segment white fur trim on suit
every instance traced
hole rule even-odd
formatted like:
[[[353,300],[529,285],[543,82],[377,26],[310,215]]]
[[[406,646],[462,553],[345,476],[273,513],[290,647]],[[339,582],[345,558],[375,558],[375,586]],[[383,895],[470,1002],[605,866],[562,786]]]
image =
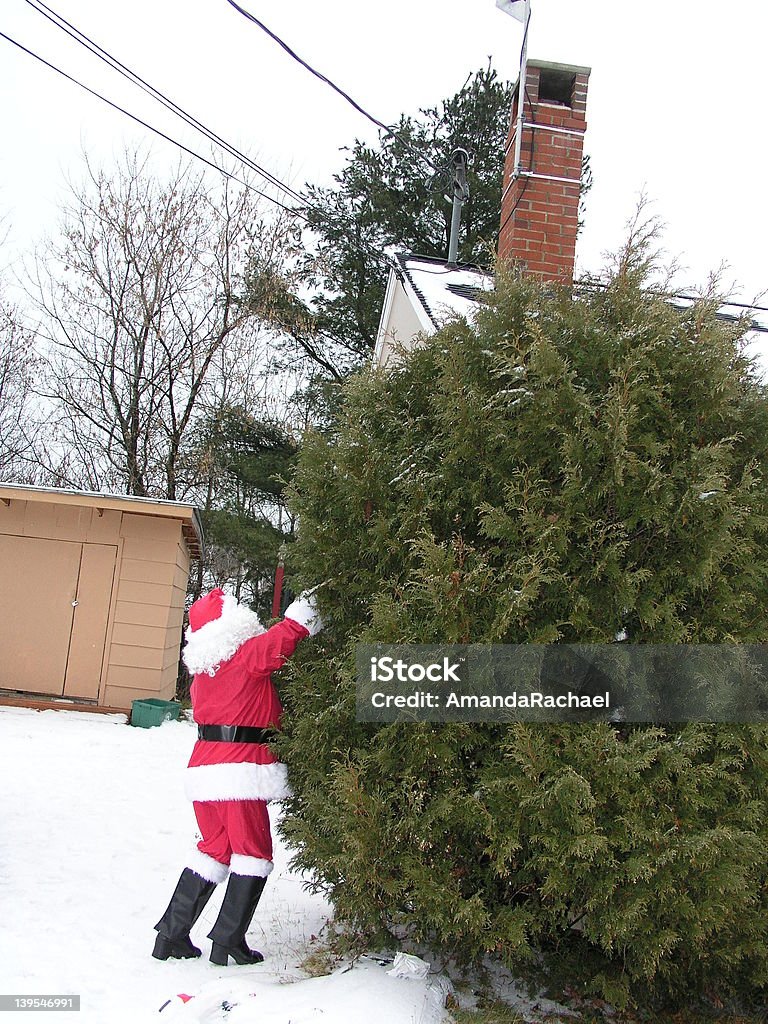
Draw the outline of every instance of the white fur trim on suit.
[[[213,676],[221,664],[231,658],[244,642],[264,632],[264,627],[255,613],[246,607],[238,603],[235,596],[224,594],[221,615],[216,619],[208,622],[195,631],[188,628],[185,633],[185,646],[182,652],[182,658],[191,675],[206,673]]]
[[[195,848],[188,858],[187,867],[205,880],[218,884],[226,878],[229,870],[227,866],[217,861],[197,848]]]
[[[313,637],[324,627],[316,606],[314,597],[309,593],[303,593],[287,607],[283,616],[298,623],[306,628]]]
[[[194,801],[254,800],[282,800],[290,796],[286,766],[278,762],[267,764],[241,763],[229,763],[191,767],[185,770],[185,786],[187,798]]]
[[[272,861],[233,853],[231,857],[231,862],[230,866],[232,873],[243,876],[258,877],[267,877],[272,871],[274,866]]]

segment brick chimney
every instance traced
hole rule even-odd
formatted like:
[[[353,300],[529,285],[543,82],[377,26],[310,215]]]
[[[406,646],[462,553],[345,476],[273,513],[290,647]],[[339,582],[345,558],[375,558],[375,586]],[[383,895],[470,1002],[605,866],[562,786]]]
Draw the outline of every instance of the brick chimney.
[[[518,117],[519,87],[513,100],[511,127],[506,146],[498,253],[500,260],[517,264],[525,273],[549,280],[569,284],[573,278],[584,133],[586,129],[586,101],[590,68],[530,60],[527,64],[523,128],[520,155],[521,171],[515,175],[515,157]]]

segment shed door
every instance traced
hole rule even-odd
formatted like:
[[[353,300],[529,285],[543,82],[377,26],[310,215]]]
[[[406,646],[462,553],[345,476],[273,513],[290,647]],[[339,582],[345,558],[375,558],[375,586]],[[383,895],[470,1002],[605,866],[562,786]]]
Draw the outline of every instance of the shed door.
[[[70,643],[63,692],[63,696],[98,699],[117,550],[116,546],[96,544],[83,544],[79,572]]]
[[[97,698],[117,548],[113,546],[85,544],[37,538],[0,535],[0,688],[47,695]]]

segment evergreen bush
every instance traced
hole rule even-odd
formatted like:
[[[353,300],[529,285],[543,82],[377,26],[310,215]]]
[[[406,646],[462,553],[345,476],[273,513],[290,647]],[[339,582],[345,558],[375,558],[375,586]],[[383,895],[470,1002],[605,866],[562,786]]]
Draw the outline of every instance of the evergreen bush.
[[[764,476],[768,459],[768,402],[744,347],[745,324],[723,322],[712,294],[682,310],[648,288],[649,238],[632,241],[618,260],[607,286],[566,291],[504,273],[473,323],[453,321],[391,371],[362,371],[347,387],[342,412],[331,428],[305,439],[292,502],[301,524],[293,565],[306,584],[328,580],[320,595],[328,627],[287,670],[284,749],[295,790],[282,830],[332,899],[339,919],[373,939],[395,934],[477,960],[491,954],[513,967],[548,950],[579,951],[577,984],[620,1003],[648,990],[661,996],[756,991],[768,982],[768,890],[766,882],[768,731],[764,726],[689,725],[363,724],[355,722],[355,644],[359,642],[612,642],[622,630],[633,643],[764,642],[768,637],[768,513]]]

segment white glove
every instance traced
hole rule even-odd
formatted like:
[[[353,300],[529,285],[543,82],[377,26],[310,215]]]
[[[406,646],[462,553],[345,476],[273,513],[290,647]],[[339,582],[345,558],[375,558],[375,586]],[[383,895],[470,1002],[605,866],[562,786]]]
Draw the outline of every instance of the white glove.
[[[318,612],[313,591],[306,591],[291,603],[284,613],[284,617],[298,623],[308,629],[310,636],[316,635],[323,627],[323,623]]]

